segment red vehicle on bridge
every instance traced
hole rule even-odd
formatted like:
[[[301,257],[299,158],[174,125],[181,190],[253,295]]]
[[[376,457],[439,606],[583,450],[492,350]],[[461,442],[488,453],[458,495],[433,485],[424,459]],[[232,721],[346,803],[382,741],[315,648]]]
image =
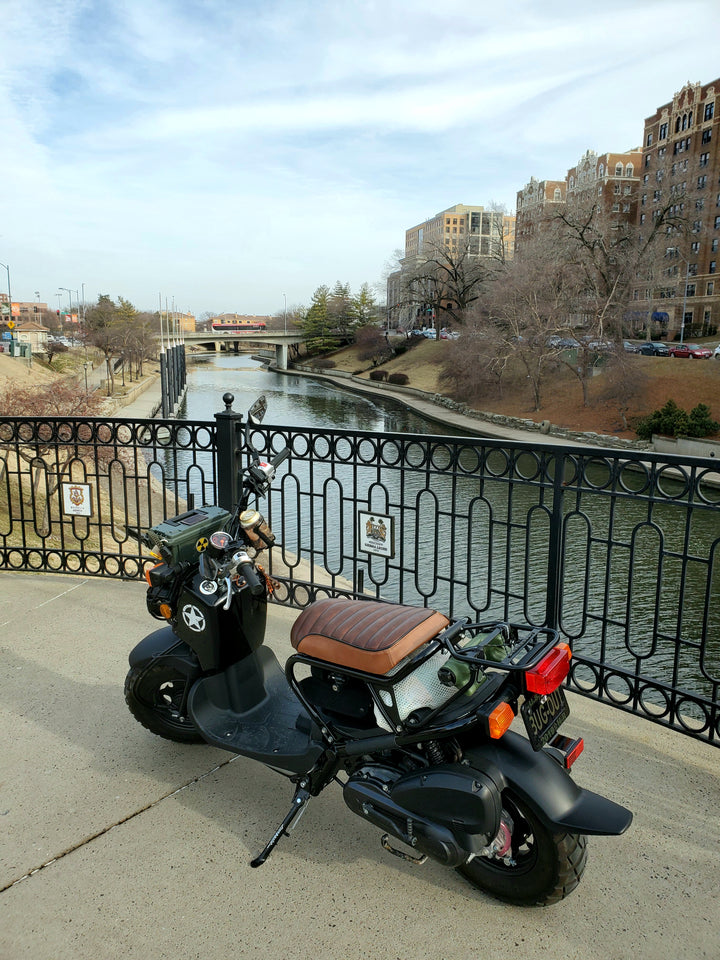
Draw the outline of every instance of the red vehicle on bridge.
[[[238,333],[266,331],[266,318],[260,317],[240,316],[236,314],[222,315],[212,319],[211,325],[213,332],[224,333]]]

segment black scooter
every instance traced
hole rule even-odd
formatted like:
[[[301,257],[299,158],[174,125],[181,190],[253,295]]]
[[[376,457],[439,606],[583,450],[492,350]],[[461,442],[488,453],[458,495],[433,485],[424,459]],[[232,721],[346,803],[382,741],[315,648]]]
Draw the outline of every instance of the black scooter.
[[[630,826],[632,813],[606,798],[578,787],[568,773],[584,744],[557,732],[570,712],[563,688],[572,655],[555,630],[501,622],[450,621],[436,610],[360,599],[327,598],[316,600],[299,615],[290,634],[295,651],[283,668],[264,643],[267,602],[274,585],[259,561],[276,540],[256,507],[289,451],[265,463],[251,447],[240,501],[232,514],[213,506],[192,510],[149,530],[145,539],[160,562],[147,571],[149,612],[168,624],[144,638],[131,653],[124,694],[132,715],[153,733],[184,744],[204,742],[256,760],[287,777],[295,786],[290,810],[251,866],[260,867],[312,798],[333,782],[340,784],[349,809],[382,829],[382,846],[392,854],[417,864],[429,857],[460,872],[475,886],[502,900],[521,905],[548,904],[561,900],[577,886],[585,868],[587,835],[620,835]],[[527,737],[507,729],[520,711]],[[247,422],[261,418],[264,402],[251,411]]]

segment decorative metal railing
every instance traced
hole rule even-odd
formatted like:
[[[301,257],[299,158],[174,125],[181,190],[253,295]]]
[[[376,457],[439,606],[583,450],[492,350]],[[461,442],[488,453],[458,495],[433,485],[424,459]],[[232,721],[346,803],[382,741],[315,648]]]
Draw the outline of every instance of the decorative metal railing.
[[[720,745],[720,610],[716,599],[720,580],[720,468],[713,461],[591,448],[470,439],[263,426],[251,427],[250,440],[266,457],[290,448],[263,509],[280,542],[268,562],[279,583],[276,600],[299,607],[324,594],[349,594],[433,606],[455,616],[557,625],[574,649],[571,685],[583,694],[709,742]],[[214,422],[0,419],[0,569],[43,570],[136,578],[149,561],[138,532],[193,505],[214,502],[232,505],[247,429],[228,401]],[[70,513],[72,487],[90,499],[90,516]]]

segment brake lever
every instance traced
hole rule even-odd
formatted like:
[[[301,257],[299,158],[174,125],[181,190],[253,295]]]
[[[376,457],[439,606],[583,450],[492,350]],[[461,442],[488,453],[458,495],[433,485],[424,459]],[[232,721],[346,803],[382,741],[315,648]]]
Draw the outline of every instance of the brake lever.
[[[232,581],[230,576],[225,577],[226,593],[226,598],[221,608],[225,611],[229,610],[232,600]]]

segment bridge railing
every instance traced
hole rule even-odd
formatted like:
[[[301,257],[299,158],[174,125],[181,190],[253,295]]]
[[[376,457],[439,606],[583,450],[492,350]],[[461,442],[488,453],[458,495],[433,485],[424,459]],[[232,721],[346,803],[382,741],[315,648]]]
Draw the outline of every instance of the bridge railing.
[[[574,649],[571,685],[581,693],[715,744],[720,743],[720,610],[716,600],[720,580],[720,469],[713,461],[591,448],[473,439],[305,429],[263,425],[251,427],[250,439],[265,457],[289,449],[263,510],[279,541],[267,562],[278,583],[275,600],[300,607],[323,595],[373,596],[395,602],[433,606],[451,615],[556,625]],[[244,457],[245,424],[229,405],[213,422],[0,419],[0,569],[47,571],[139,578],[150,559],[140,541],[140,531],[195,504],[232,505]]]

